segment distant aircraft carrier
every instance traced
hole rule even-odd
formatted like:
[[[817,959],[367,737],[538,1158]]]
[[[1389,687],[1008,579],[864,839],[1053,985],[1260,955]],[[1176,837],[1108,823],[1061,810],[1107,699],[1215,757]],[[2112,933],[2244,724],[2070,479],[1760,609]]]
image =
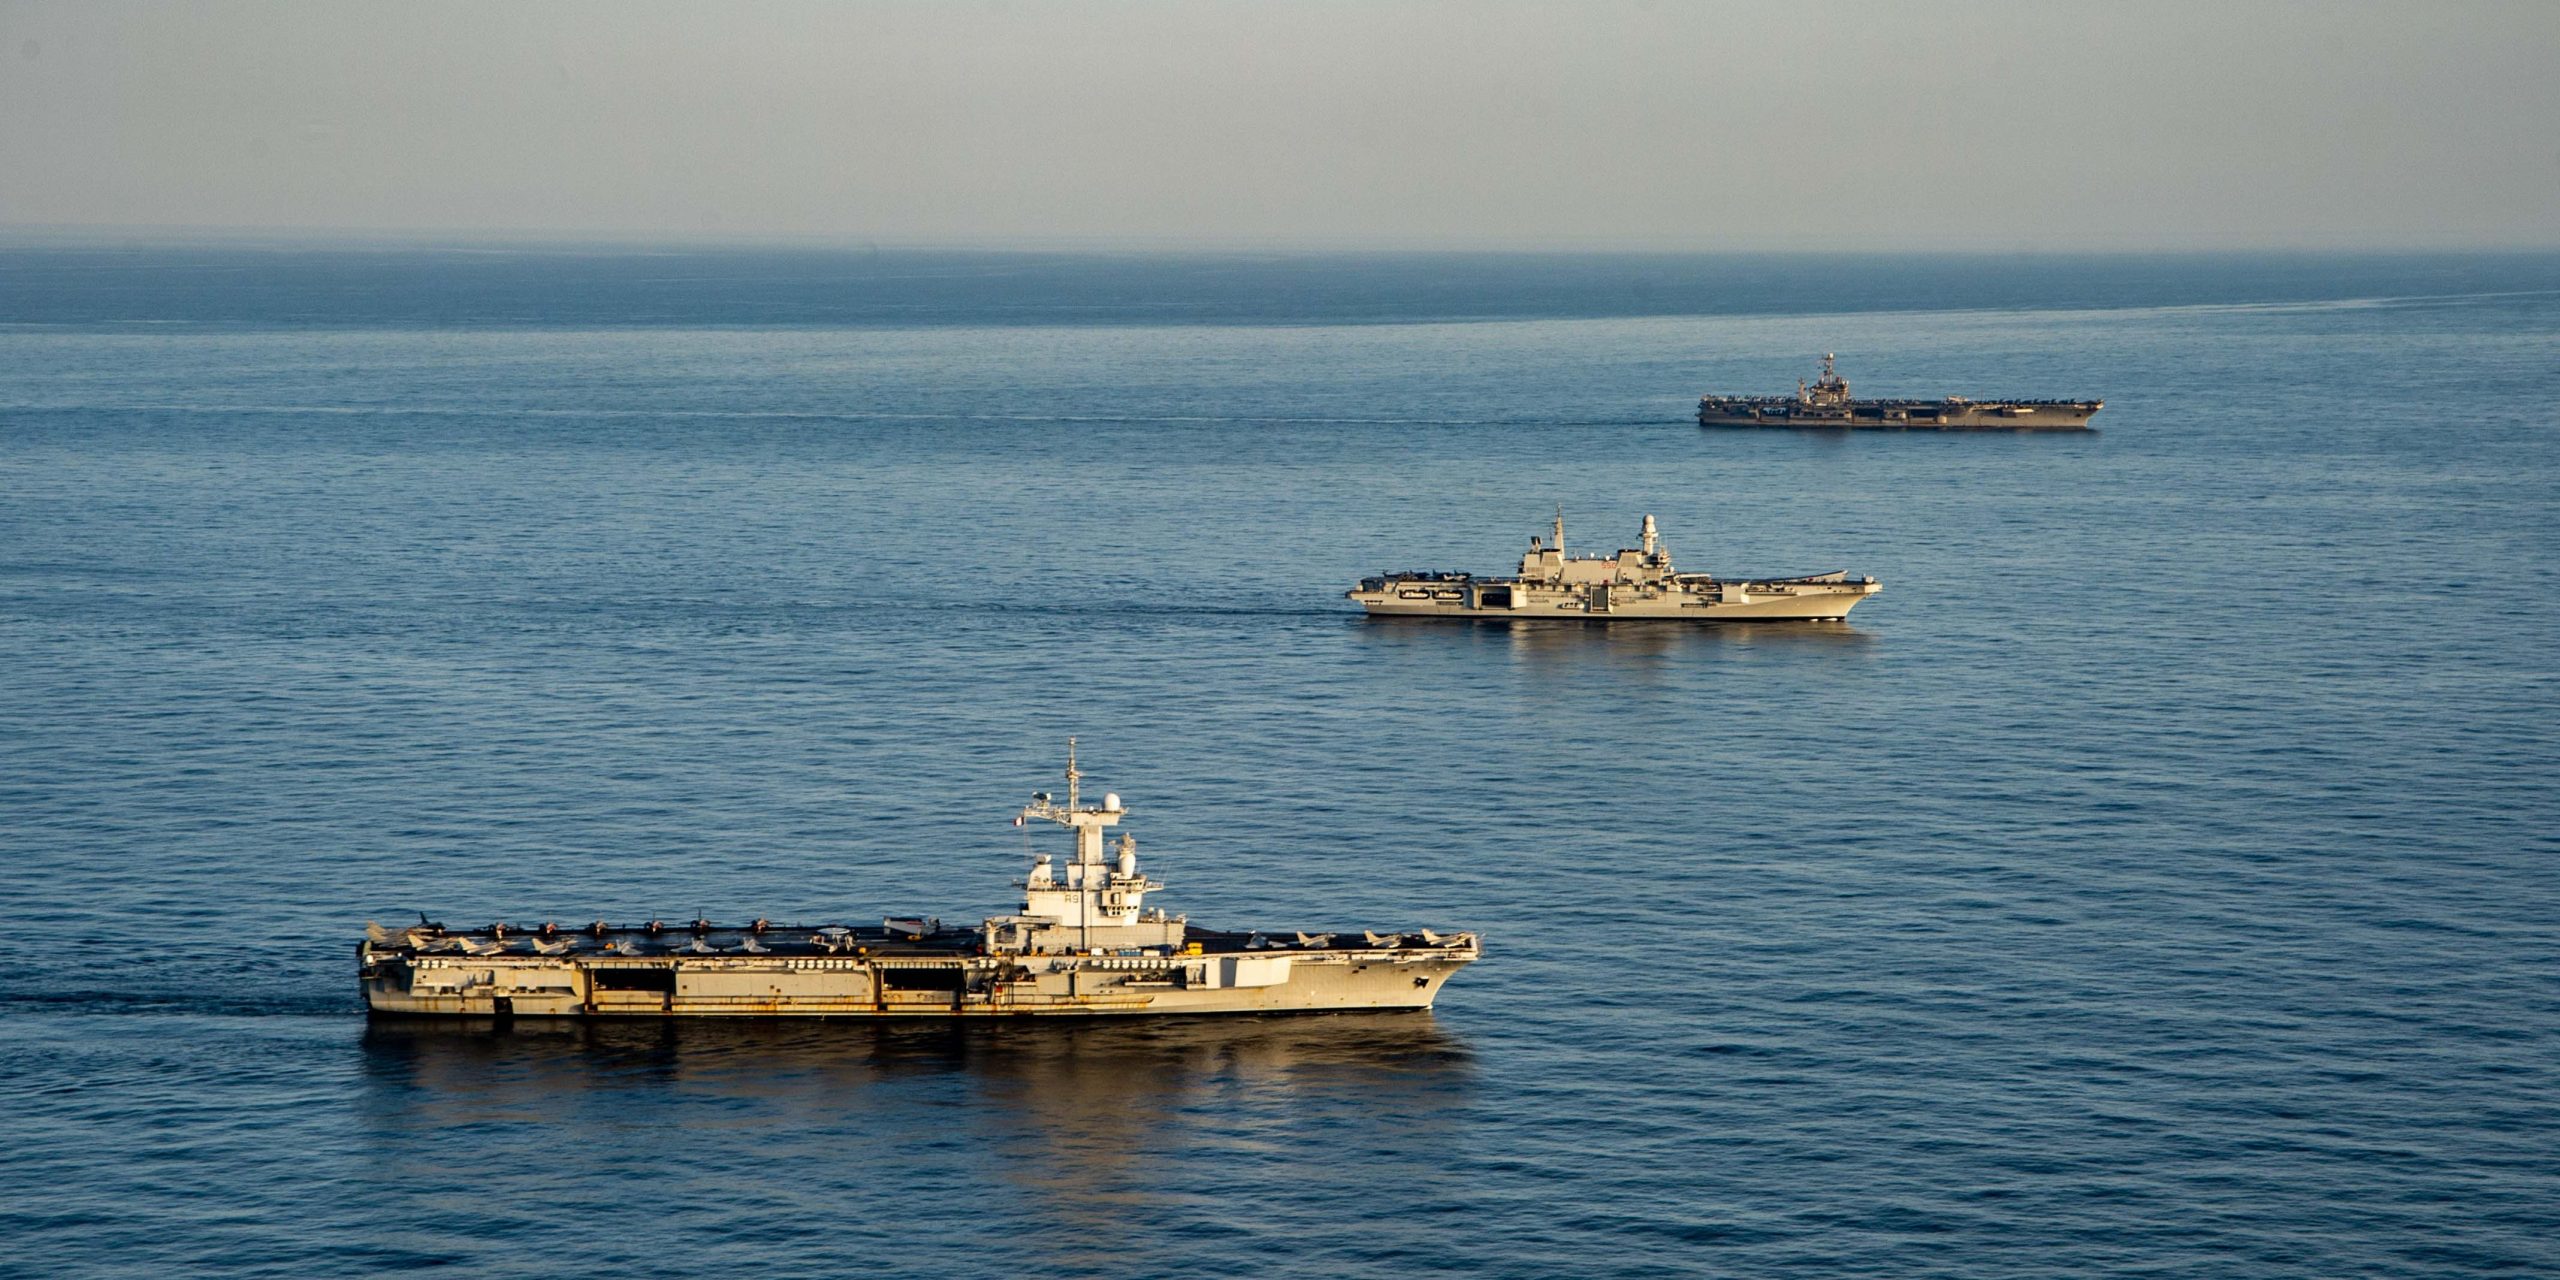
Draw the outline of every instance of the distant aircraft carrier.
[[[1975,400],[1959,397],[1932,400],[1851,398],[1848,382],[1836,374],[1833,353],[1823,356],[1821,374],[1811,385],[1800,382],[1795,396],[1707,396],[1700,399],[1697,420],[1701,427],[1832,429],[2051,431],[2087,431],[2090,418],[2103,407],[2103,400]]]
[[[1366,578],[1345,594],[1373,616],[1594,621],[1653,619],[1702,623],[1842,620],[1857,603],[1881,589],[1872,577],[1851,578],[1843,571],[1787,578],[1725,578],[1676,572],[1650,514],[1641,523],[1640,545],[1609,556],[1569,557],[1564,548],[1564,518],[1559,508],[1549,546],[1533,535],[1516,577],[1478,577],[1466,572],[1401,572]]]

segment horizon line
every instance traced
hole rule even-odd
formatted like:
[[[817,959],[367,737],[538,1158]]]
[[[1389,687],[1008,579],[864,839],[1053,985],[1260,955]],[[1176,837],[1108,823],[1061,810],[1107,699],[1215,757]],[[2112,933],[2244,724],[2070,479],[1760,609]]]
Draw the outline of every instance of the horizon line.
[[[1192,256],[1457,255],[1529,257],[1898,256],[2055,257],[2421,255],[2509,256],[2560,253],[2560,241],[2347,240],[2308,242],[2180,240],[2129,242],[1918,241],[1886,245],[1804,240],[1711,242],[1623,237],[1531,240],[1493,238],[1074,235],[939,238],[845,233],[687,232],[659,229],[516,229],[205,226],[158,224],[0,224],[0,248],[47,246],[438,249],[733,251],[762,249],[857,252]]]

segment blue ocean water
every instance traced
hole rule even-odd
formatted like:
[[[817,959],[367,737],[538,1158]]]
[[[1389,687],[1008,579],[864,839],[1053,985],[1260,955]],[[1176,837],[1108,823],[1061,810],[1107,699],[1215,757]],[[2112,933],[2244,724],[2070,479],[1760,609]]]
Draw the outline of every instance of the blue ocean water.
[[[1136,1275],[2469,1276],[2560,1272],[2560,807],[2553,713],[2560,708],[2560,258],[1659,259],[80,249],[0,251],[0,1231],[29,1275],[302,1275],[368,1270]],[[1071,733],[1095,782],[1123,794],[1168,906],[1218,926],[1481,928],[1489,948],[1431,1014],[1097,1026],[369,1027],[349,963],[363,920],[975,916],[1005,909],[1025,848],[1007,816],[1054,778]],[[1503,568],[1560,504],[1578,549],[1615,549],[1652,513],[1683,568],[1767,574],[1849,569],[1886,583],[1845,628],[1442,626],[1364,622],[1338,593],[1383,568]],[[1863,393],[2105,396],[2096,436],[1704,434],[1685,418],[1698,392],[1789,388],[1828,349]]]

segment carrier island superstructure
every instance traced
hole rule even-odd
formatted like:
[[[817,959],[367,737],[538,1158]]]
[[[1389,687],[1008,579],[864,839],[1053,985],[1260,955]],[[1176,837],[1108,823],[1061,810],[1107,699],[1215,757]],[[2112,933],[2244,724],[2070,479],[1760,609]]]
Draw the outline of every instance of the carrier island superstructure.
[[[1844,571],[1785,578],[1731,578],[1677,572],[1659,538],[1653,516],[1643,517],[1639,545],[1608,556],[1570,557],[1565,551],[1563,514],[1558,511],[1549,543],[1533,535],[1516,577],[1478,577],[1466,572],[1411,571],[1366,578],[1345,594],[1374,616],[1530,620],[1603,621],[1625,619],[1705,622],[1837,621],[1881,586],[1871,577],[1850,578]]]
[[[1107,854],[1105,832],[1128,815],[1116,794],[1084,805],[1071,740],[1065,802],[1038,793],[1014,823],[1051,822],[1073,832],[1074,856],[1062,867],[1039,855],[1023,881],[1020,911],[969,927],[946,927],[937,919],[884,919],[879,926],[682,923],[488,926],[454,929],[426,922],[396,931],[374,923],[358,949],[361,986],[370,1011],[379,1015],[606,1018],[773,1017],[948,1018],[1306,1012],[1428,1009],[1447,978],[1482,955],[1474,932],[1227,932],[1201,928],[1143,903],[1161,884],[1139,871],[1134,838],[1125,833]]]
[[[1981,431],[2088,431],[2090,418],[2104,407],[2104,401],[2039,399],[1977,400],[1951,396],[1937,400],[1852,398],[1848,382],[1836,373],[1834,353],[1823,356],[1820,374],[1810,385],[1801,381],[1794,396],[1703,396],[1699,403],[1697,421],[1703,427]]]

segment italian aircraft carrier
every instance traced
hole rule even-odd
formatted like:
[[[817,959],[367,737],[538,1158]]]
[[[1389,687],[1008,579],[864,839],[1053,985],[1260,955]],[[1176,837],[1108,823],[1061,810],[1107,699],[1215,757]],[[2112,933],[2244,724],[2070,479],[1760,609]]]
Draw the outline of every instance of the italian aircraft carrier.
[[[1605,557],[1568,557],[1564,547],[1564,518],[1559,510],[1552,529],[1552,546],[1533,536],[1515,577],[1479,577],[1463,572],[1410,571],[1366,578],[1345,594],[1373,616],[1604,621],[1623,619],[1705,622],[1837,621],[1881,587],[1872,577],[1850,578],[1845,571],[1781,578],[1731,578],[1677,572],[1660,541],[1653,516],[1643,517],[1639,545]]]
[[[1074,857],[1061,868],[1039,855],[1023,881],[1019,913],[960,928],[932,919],[884,919],[879,926],[679,923],[448,927],[426,921],[397,931],[372,923],[357,949],[361,990],[375,1015],[604,1018],[753,1017],[970,1018],[1428,1009],[1447,978],[1482,955],[1478,934],[1420,929],[1395,933],[1230,932],[1205,929],[1142,903],[1161,884],[1139,872],[1134,839],[1123,833],[1114,857],[1105,857],[1105,831],[1127,816],[1118,795],[1085,806],[1071,739],[1064,804],[1041,792],[1013,823],[1051,822],[1073,832]]]
[[[1700,399],[1697,418],[1701,427],[1998,431],[2088,431],[2090,418],[2103,407],[2103,400],[1975,400],[1959,397],[1930,400],[1852,398],[1848,382],[1836,374],[1834,354],[1825,354],[1819,376],[1811,385],[1800,381],[1794,396],[1707,396]]]

